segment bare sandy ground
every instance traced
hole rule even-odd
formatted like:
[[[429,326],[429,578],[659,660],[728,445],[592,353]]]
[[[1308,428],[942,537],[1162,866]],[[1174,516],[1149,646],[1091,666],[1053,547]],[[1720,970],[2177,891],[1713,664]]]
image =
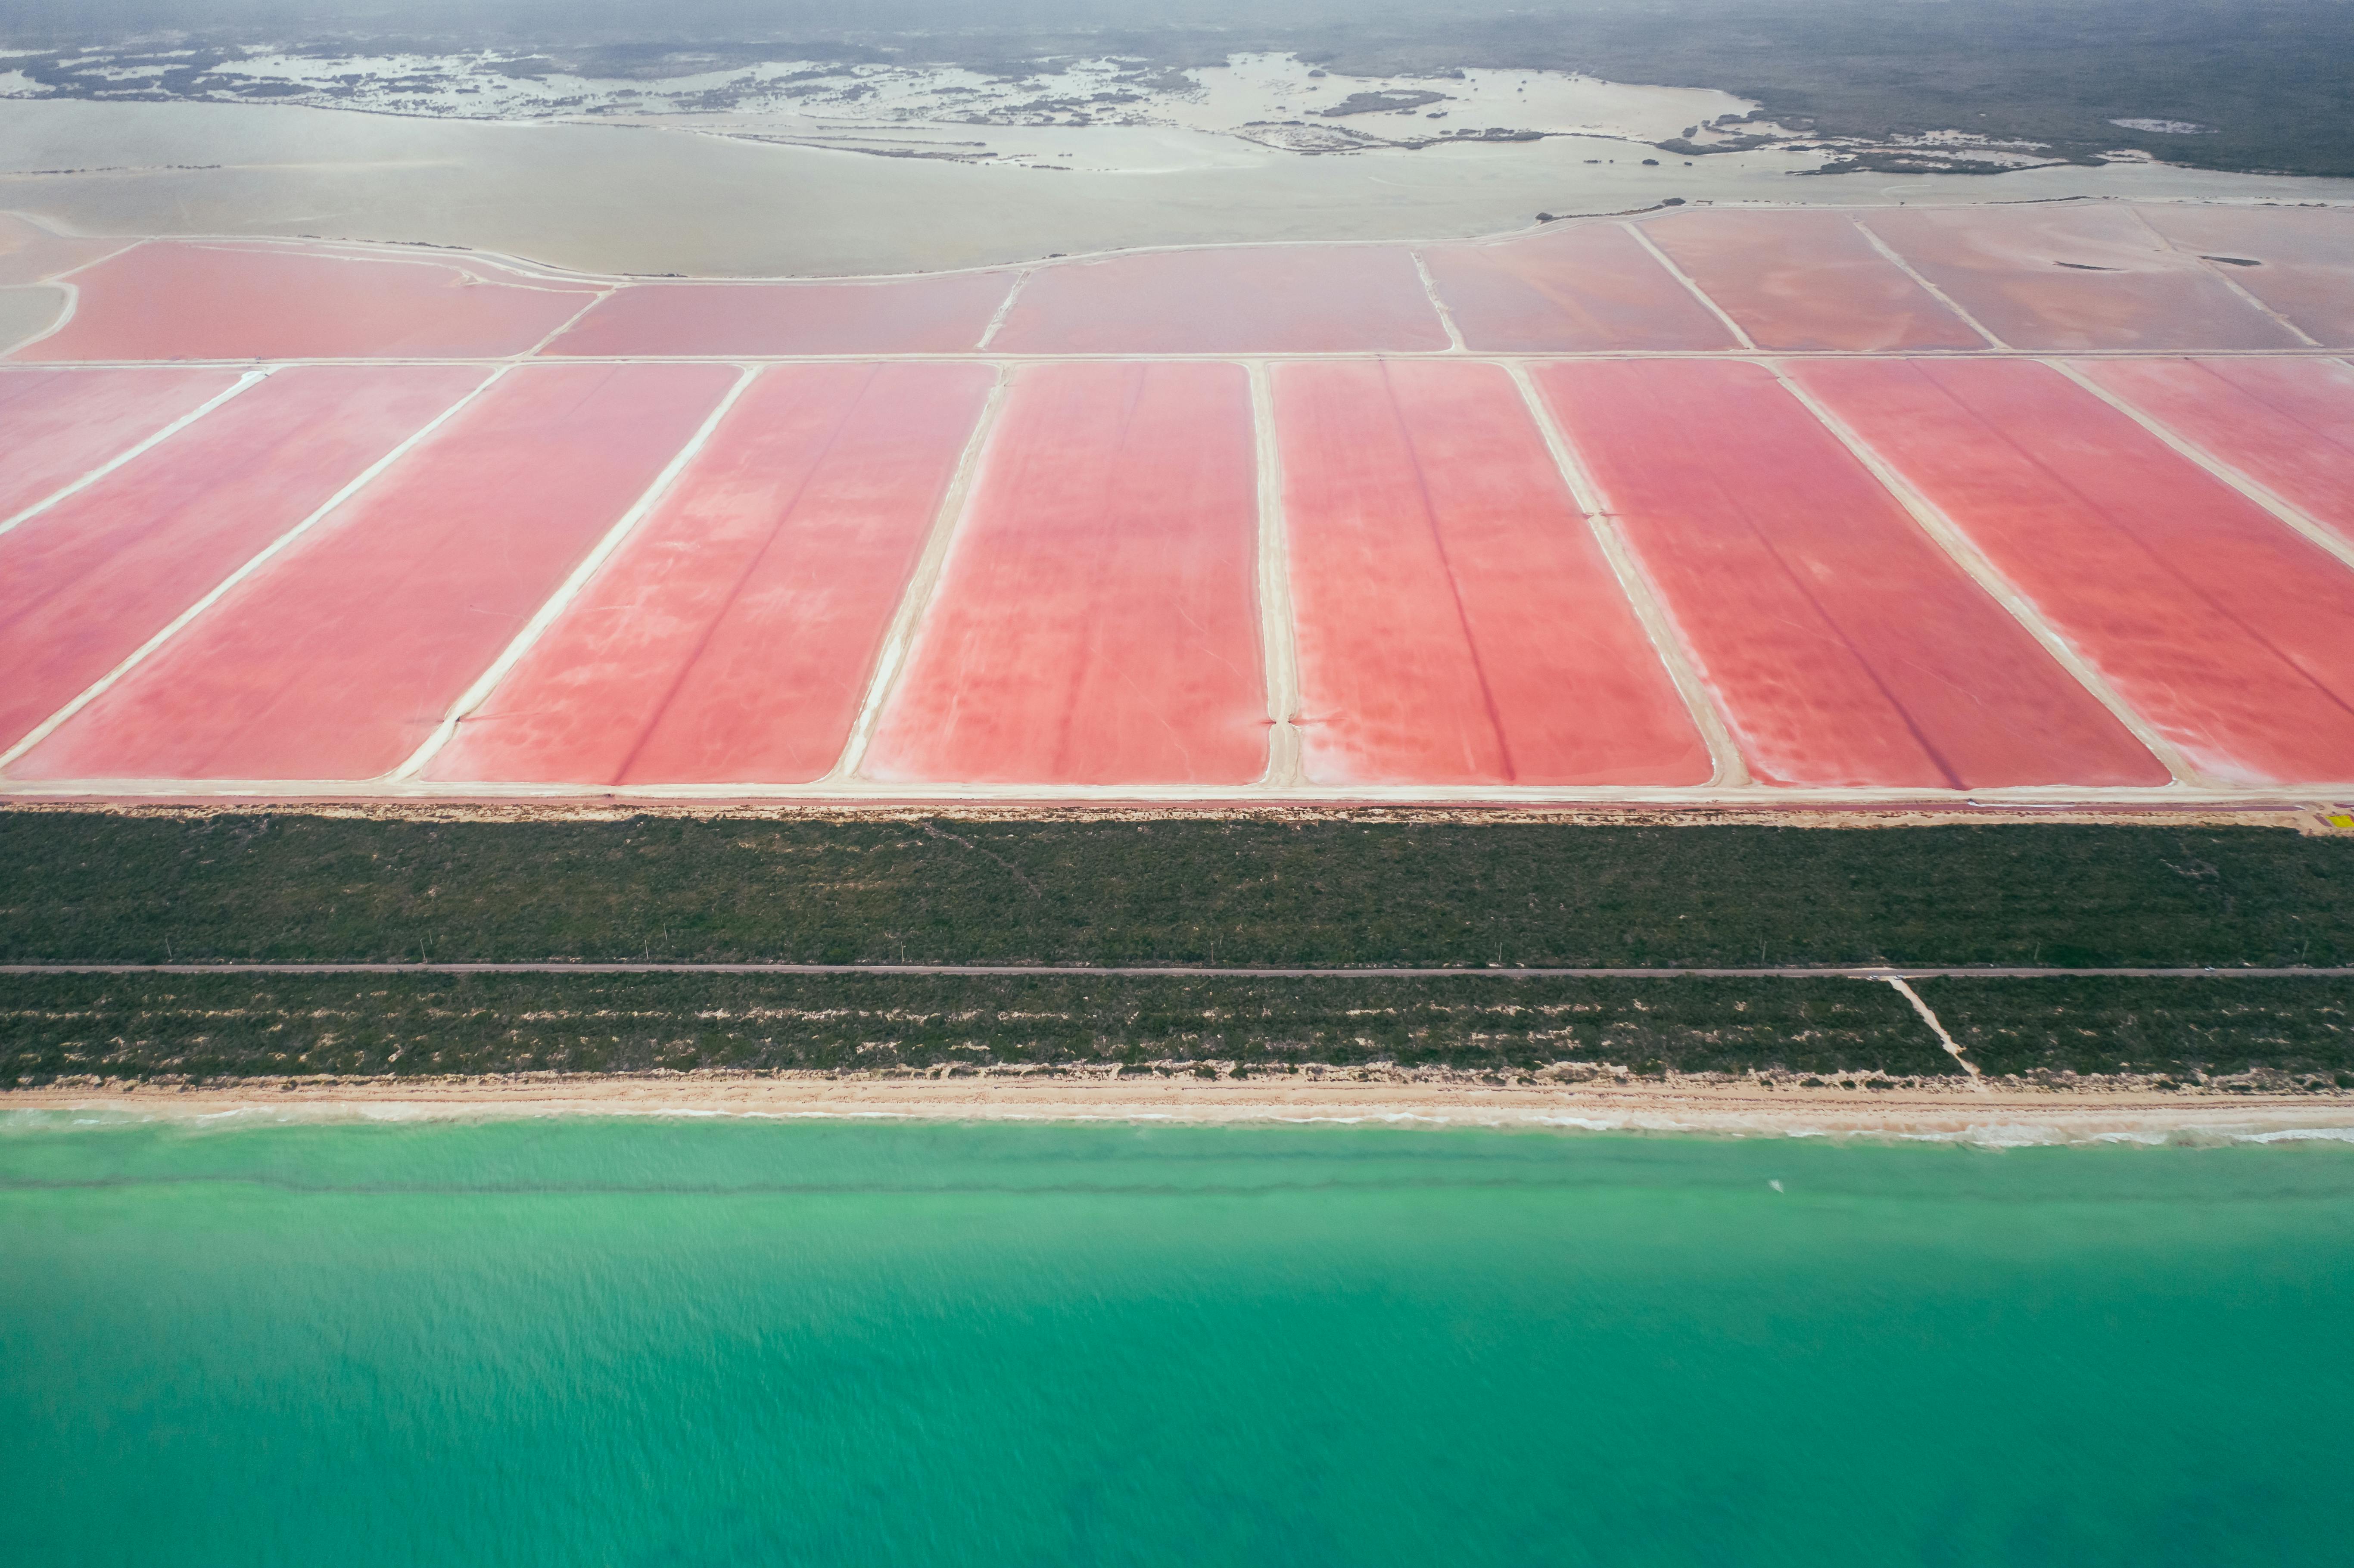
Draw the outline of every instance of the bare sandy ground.
[[[7,349],[48,331],[56,323],[65,308],[67,297],[63,290],[48,284],[16,287],[0,287],[0,350]]]
[[[374,1081],[259,1081],[223,1087],[71,1086],[0,1092],[0,1117],[12,1113],[204,1121],[463,1119],[587,1115],[706,1118],[1407,1126],[1949,1141],[2000,1147],[2105,1142],[2354,1140],[2354,1097],[2083,1089],[2026,1090],[1910,1085],[1880,1089],[1773,1087],[1761,1080],[1683,1079],[1656,1084],[1500,1086],[1469,1075],[1284,1075],[1238,1080],[1199,1080],[1104,1072],[950,1077],[716,1075]]]
[[[1142,802],[1113,790],[1098,800],[975,800],[944,797],[873,801],[747,796],[684,800],[612,792],[580,797],[502,800],[459,797],[377,798],[355,791],[345,794],[177,796],[143,787],[112,792],[0,793],[0,803],[9,811],[90,812],[169,820],[263,813],[389,821],[599,821],[651,817],[841,821],[940,819],[1047,821],[1232,821],[1498,823],[1606,826],[1758,826],[1845,829],[2063,822],[2075,825],[2282,828],[2313,837],[2352,833],[2349,807],[2284,796],[2276,801],[2014,805],[1988,801],[1966,807],[1902,799],[1828,805],[1809,800],[1725,804],[1414,802],[1370,803],[1342,800]]]
[[[938,819],[1040,821],[1257,821],[1447,823],[1543,823],[1566,826],[1768,826],[1787,828],[1859,829],[2064,822],[2076,825],[2287,829],[2311,837],[2354,833],[2344,810],[2294,804],[2231,809],[2189,802],[2136,807],[2064,806],[2007,809],[1996,803],[1960,810],[1928,803],[1893,802],[1829,808],[1810,805],[1656,808],[1645,806],[1367,805],[1336,802],[1163,805],[1122,802],[917,801],[875,805],[842,801],[751,799],[684,801],[614,798],[540,800],[224,798],[201,800],[108,796],[9,799],[0,796],[9,812],[81,812],[178,821],[257,813],[384,821],[595,821],[664,816],[691,820],[919,821]]]

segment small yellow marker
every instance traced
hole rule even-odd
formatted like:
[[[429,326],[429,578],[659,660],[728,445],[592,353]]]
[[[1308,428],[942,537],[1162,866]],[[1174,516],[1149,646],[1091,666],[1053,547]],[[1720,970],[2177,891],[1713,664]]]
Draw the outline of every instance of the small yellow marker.
[[[2354,814],[2336,813],[2325,815],[2324,821],[2331,828],[2342,830],[2354,830]]]

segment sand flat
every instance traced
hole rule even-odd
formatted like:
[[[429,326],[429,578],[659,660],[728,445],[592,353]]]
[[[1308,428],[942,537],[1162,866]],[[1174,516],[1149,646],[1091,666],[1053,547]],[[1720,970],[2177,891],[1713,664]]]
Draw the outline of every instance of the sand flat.
[[[1951,1141],[2001,1146],[2120,1141],[2354,1139],[2354,1097],[2094,1090],[1970,1089],[1967,1086],[1809,1089],[1694,1078],[1608,1086],[1498,1086],[1467,1075],[1298,1074],[1223,1081],[1093,1071],[945,1077],[808,1074],[533,1076],[509,1079],[249,1080],[216,1088],[166,1085],[56,1086],[0,1092],[0,1112],[96,1113],[133,1118],[394,1120],[523,1118],[580,1115],[910,1119],[941,1121],[1165,1121],[1209,1124],[1354,1124]]]

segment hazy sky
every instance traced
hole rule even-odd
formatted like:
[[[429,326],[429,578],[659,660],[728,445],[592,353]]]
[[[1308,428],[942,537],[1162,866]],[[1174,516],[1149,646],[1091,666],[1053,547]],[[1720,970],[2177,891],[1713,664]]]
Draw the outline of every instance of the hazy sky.
[[[0,0],[0,34],[17,38],[94,41],[147,30],[224,28],[286,36],[347,31],[563,38],[688,37],[752,38],[911,30],[1017,32],[1064,28],[1314,25],[1368,19],[1387,13],[1430,17],[1435,11],[1493,15],[1532,8],[1509,0],[1425,0],[1409,7],[1401,0]]]

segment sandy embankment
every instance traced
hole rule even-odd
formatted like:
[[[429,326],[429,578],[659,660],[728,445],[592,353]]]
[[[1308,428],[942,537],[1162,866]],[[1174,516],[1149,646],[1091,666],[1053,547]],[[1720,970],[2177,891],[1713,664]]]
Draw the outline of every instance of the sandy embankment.
[[[703,1075],[245,1083],[220,1087],[68,1086],[0,1093],[0,1112],[89,1112],[133,1118],[383,1120],[578,1115],[1052,1121],[1127,1120],[1201,1123],[1352,1123],[1913,1139],[2015,1145],[2107,1141],[2354,1139],[2354,1095],[2297,1096],[2132,1090],[1990,1090],[1909,1085],[1887,1089],[1773,1087],[1759,1082],[1685,1078],[1666,1084],[1500,1086],[1472,1079],[1338,1080],[1285,1076],[1214,1081],[1088,1073],[939,1077],[807,1075]]]

